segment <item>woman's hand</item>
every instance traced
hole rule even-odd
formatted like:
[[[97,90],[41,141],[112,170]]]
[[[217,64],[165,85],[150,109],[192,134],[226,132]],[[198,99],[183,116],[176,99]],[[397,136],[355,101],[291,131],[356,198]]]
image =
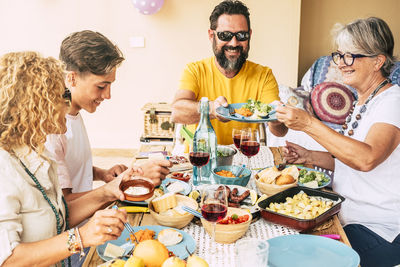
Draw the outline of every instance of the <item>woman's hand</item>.
[[[89,221],[83,226],[79,230],[81,237],[84,248],[85,247],[95,246],[103,244],[107,241],[117,239],[121,234],[124,228],[124,224],[127,220],[127,214],[125,210],[106,209],[97,211]]]
[[[296,108],[289,105],[278,105],[276,108],[276,113],[278,121],[282,122],[283,123],[289,128],[294,130],[305,131],[309,128],[311,127],[313,117],[307,112],[299,108]]]
[[[286,141],[286,147],[283,148],[284,156],[284,157],[288,163],[299,164],[305,164],[310,162],[311,160],[311,151],[308,150],[296,144]]]
[[[119,188],[121,181],[126,181],[131,179],[135,174],[139,168],[135,167],[136,168],[130,168],[123,172],[114,179],[103,186],[104,193],[104,197],[108,199],[108,201],[113,201],[118,199],[122,201],[126,199],[125,198],[123,193]]]

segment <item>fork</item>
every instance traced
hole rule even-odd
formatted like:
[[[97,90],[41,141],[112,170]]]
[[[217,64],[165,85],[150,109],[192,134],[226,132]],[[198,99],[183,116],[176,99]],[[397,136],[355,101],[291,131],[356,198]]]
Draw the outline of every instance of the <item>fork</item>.
[[[202,214],[199,212],[187,206],[183,206],[181,207],[182,209],[183,210],[199,218],[203,218]]]
[[[234,108],[230,106],[228,107],[229,111],[229,115],[232,116],[236,113]]]
[[[136,243],[138,244],[139,242],[135,235],[134,231],[131,225],[127,222],[125,223],[124,224],[125,228],[129,231],[130,235],[131,233],[135,239]],[[117,205],[113,205],[112,208],[113,209],[118,210],[118,206]]]

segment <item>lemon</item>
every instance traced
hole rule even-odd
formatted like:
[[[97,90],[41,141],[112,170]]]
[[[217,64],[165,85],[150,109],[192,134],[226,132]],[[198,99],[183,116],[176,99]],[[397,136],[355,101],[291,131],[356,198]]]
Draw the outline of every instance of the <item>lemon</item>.
[[[255,204],[257,204],[263,200],[269,197],[265,194],[264,194],[260,196],[258,200],[257,200]]]
[[[197,200],[197,199],[200,195],[199,191],[195,190],[194,189],[191,193],[190,191],[189,197],[195,199],[193,200]]]
[[[257,197],[257,192],[254,190],[250,190],[250,192],[251,204],[254,205],[256,204],[258,196]]]

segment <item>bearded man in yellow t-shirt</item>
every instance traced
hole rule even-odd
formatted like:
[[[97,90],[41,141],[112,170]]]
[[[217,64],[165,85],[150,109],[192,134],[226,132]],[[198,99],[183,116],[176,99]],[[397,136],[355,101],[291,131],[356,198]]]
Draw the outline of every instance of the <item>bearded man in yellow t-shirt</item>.
[[[210,27],[208,31],[209,39],[212,43],[215,56],[196,62],[188,64],[181,79],[179,89],[174,97],[172,116],[175,122],[186,124],[198,123],[200,116],[198,109],[198,102],[203,95],[210,99],[210,119],[214,119],[212,123],[217,135],[218,144],[232,144],[232,128],[240,129],[248,127],[257,128],[257,124],[251,124],[234,121],[229,121],[217,115],[216,110],[219,106],[227,107],[229,103],[241,103],[251,99],[258,100],[264,103],[270,103],[279,99],[278,85],[270,68],[252,62],[247,60],[251,34],[250,21],[248,8],[240,1],[226,0],[217,5],[210,16]],[[288,129],[281,123],[276,121],[268,123],[271,132],[278,136],[284,136]]]

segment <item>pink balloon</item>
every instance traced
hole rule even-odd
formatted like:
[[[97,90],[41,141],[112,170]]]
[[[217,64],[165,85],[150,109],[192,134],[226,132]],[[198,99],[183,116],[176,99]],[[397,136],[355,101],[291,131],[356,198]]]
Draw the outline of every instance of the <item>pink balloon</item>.
[[[133,4],[138,11],[143,14],[146,15],[154,14],[160,10],[164,2],[164,0],[132,0]]]

